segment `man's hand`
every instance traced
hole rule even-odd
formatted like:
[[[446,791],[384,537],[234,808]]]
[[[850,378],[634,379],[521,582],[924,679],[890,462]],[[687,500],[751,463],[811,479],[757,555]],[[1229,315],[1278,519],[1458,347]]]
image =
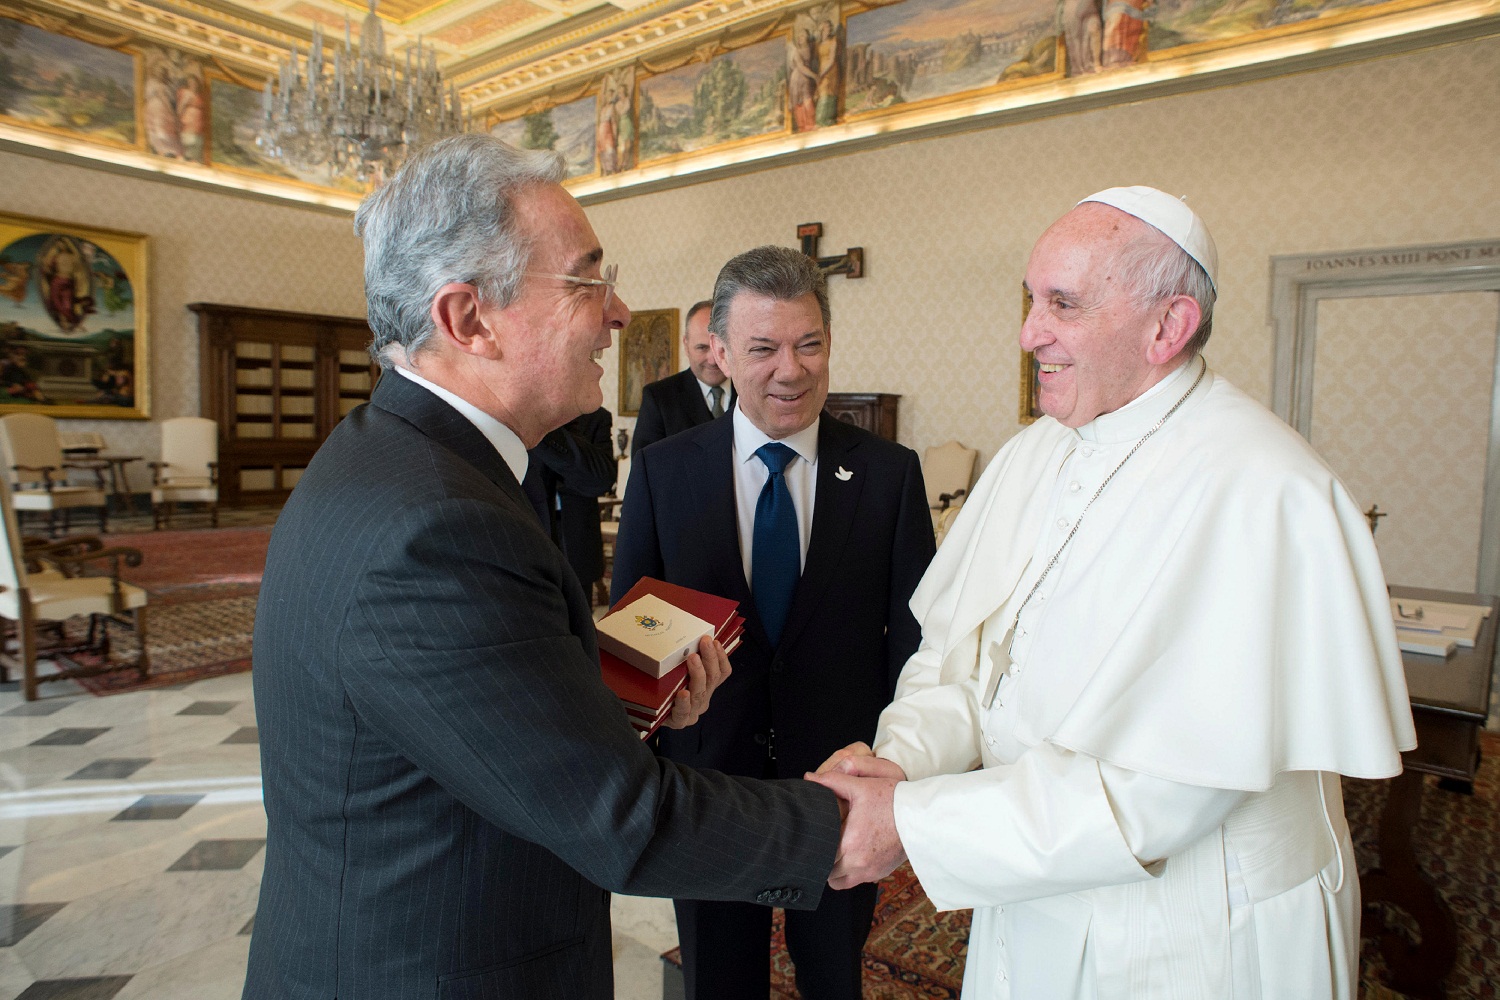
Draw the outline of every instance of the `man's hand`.
[[[669,717],[662,724],[669,728],[683,729],[694,724],[708,708],[712,693],[731,673],[729,658],[722,645],[711,636],[706,635],[700,639],[698,652],[688,655],[688,681],[684,689],[676,693]]]
[[[847,889],[862,883],[879,881],[890,873],[907,858],[894,822],[893,799],[896,784],[905,779],[904,771],[893,762],[872,756],[849,755],[843,758],[830,770],[806,777],[832,790],[847,807],[840,848],[828,882],[833,889]]]
[[[817,770],[816,774],[824,774],[834,769],[845,759],[851,757],[874,757],[874,752],[868,745],[862,742],[856,742],[832,754]]]

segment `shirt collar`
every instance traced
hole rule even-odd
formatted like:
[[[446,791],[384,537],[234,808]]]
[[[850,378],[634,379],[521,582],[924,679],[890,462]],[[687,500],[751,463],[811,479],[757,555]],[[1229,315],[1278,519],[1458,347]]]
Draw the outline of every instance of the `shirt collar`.
[[[425,388],[450,405],[470,421],[491,444],[515,476],[518,482],[524,480],[529,460],[526,448],[515,432],[492,416],[448,390],[403,367],[397,366],[393,369],[410,380]]]
[[[1121,408],[1099,416],[1074,432],[1083,440],[1103,444],[1108,444],[1135,440],[1147,432],[1180,400],[1197,378],[1206,363],[1195,356],[1141,395]]]
[[[760,447],[773,440],[750,421],[737,404],[732,412],[734,444],[738,458],[741,462],[751,459]],[[815,420],[810,426],[778,441],[791,448],[810,466],[817,462],[819,421]]]
[[[694,376],[695,380],[698,384],[700,388],[700,393],[706,399],[710,398],[709,394],[714,387],[709,385],[701,380]],[[731,386],[731,380],[726,377],[725,381],[717,387],[724,390],[723,398],[726,404],[729,398]]]

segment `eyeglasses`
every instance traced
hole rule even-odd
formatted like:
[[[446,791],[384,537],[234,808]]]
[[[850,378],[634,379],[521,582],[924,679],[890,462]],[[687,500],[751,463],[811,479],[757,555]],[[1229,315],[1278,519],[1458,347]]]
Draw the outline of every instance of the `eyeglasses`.
[[[592,278],[545,272],[525,272],[529,275],[552,278],[578,285],[593,286],[603,286],[605,290],[602,308],[607,311],[612,301],[618,272],[618,264],[612,263],[603,268],[601,278]]]

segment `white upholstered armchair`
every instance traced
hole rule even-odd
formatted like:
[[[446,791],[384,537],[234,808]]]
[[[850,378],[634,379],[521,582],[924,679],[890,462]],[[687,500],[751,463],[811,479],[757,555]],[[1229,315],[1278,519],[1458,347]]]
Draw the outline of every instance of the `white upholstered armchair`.
[[[180,417],[162,421],[161,461],[149,463],[153,473],[152,500],[154,525],[157,529],[169,524],[179,502],[206,503],[212,526],[217,527],[217,502],[218,498],[217,463],[218,429],[215,420],[198,417]]]

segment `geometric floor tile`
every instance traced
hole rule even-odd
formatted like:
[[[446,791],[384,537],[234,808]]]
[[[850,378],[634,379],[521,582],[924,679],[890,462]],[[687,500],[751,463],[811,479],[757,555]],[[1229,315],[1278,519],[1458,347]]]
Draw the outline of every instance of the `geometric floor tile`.
[[[222,715],[227,713],[237,706],[239,702],[211,701],[196,701],[177,713],[177,715]]]
[[[119,779],[127,778],[152,762],[153,758],[106,758],[95,761],[69,776],[66,780]]]
[[[0,904],[0,947],[11,947],[40,926],[47,920],[65,907],[67,903],[25,903],[21,904]]]
[[[247,726],[239,729],[222,741],[222,744],[258,744],[258,726]]]
[[[264,837],[263,838],[202,840],[170,866],[166,871],[221,871],[242,869],[265,845]]]
[[[179,818],[194,805],[204,798],[204,794],[159,794],[144,796],[113,818],[114,821],[161,820],[171,820]]]
[[[31,746],[47,746],[82,745],[109,731],[108,727],[103,728],[60,728],[36,740],[32,741]]]
[[[35,981],[18,996],[16,1000],[112,1000],[133,976],[121,976],[95,977]]]
[[[25,702],[0,714],[7,716],[45,716],[53,714],[73,704],[77,703],[77,699],[51,699],[44,701]]]

